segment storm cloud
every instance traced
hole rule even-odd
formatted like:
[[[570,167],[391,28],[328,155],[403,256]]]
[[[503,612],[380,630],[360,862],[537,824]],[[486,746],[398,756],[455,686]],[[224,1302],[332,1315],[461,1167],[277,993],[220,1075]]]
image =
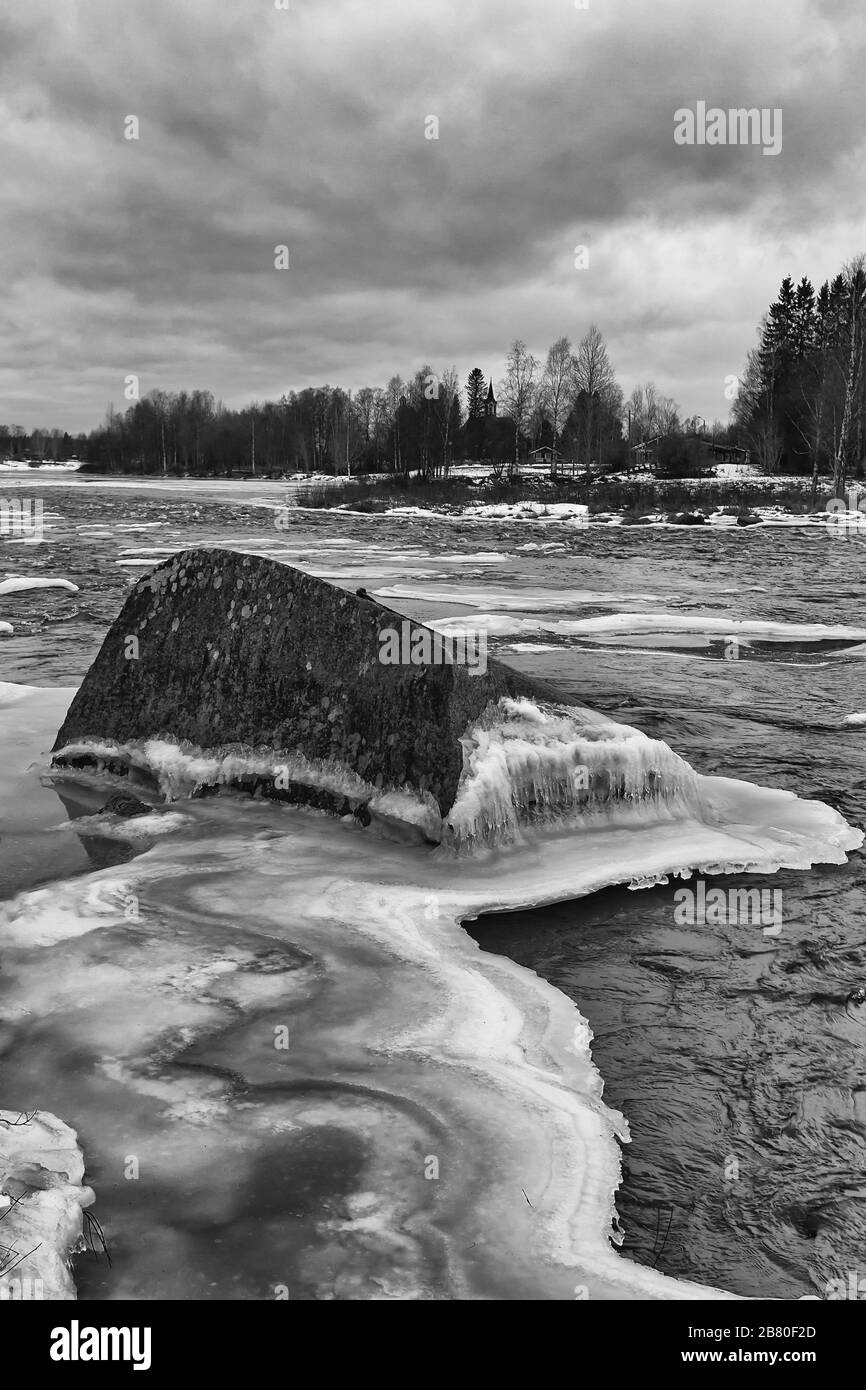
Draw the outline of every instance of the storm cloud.
[[[355,388],[430,364],[500,374],[509,342],[522,336],[539,356],[563,332],[577,341],[592,320],[603,329],[623,389],[651,378],[690,413],[725,417],[725,376],[740,369],[762,313],[785,273],[821,281],[866,244],[862,91],[866,22],[857,4],[739,0],[697,5],[688,0],[588,0],[459,0],[290,0],[286,10],[269,0],[66,0],[32,0],[0,18],[0,114],[3,310],[0,338],[0,417],[9,423],[88,429],[112,402],[122,408],[124,377],[138,374],[142,390],[203,387],[233,406],[323,381]],[[684,147],[674,142],[674,111],[700,101],[710,106],[782,109],[784,148],[770,160],[757,147]],[[274,269],[278,245],[289,247],[290,269]],[[574,267],[578,244],[589,246],[589,268]],[[138,119],[138,140],[124,138],[130,115]]]

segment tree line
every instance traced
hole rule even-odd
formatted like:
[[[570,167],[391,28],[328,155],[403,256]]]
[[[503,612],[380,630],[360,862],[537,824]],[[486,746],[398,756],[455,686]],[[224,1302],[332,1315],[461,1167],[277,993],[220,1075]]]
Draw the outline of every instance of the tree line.
[[[757,345],[748,356],[732,412],[738,430],[764,472],[811,473],[813,502],[821,473],[831,473],[835,494],[843,497],[846,479],[863,475],[863,421],[866,402],[866,374],[864,370],[864,331],[866,327],[866,257],[860,255],[849,261],[831,281],[825,281],[816,293],[810,280],[804,276],[795,287],[790,275],[784,278],[778,296],[760,322]]]
[[[37,459],[60,463],[85,456],[88,436],[84,433],[73,435],[59,429],[35,429],[29,432],[22,426],[0,424],[0,460],[13,459]]]
[[[497,473],[514,472],[532,449],[548,446],[568,463],[586,470],[624,464],[629,444],[623,435],[624,403],[602,334],[593,324],[575,350],[566,336],[555,341],[542,364],[519,339],[509,349],[504,378],[494,386],[495,414],[488,401],[489,380],[475,367],[462,389],[454,366],[436,371],[427,363],[407,379],[395,374],[384,387],[365,387],[353,392],[329,385],[288,392],[275,401],[254,402],[241,409],[228,408],[208,391],[151,391],[119,411],[110,406],[101,425],[84,437],[35,430],[30,436],[16,426],[0,432],[0,457],[80,459],[93,470],[134,474],[251,475],[280,476],[287,472],[347,474],[389,471],[437,476],[446,473],[456,459],[488,462]]]
[[[533,450],[545,450],[569,472],[592,473],[626,467],[631,446],[647,439],[698,431],[698,420],[681,421],[678,405],[648,382],[624,398],[602,332],[593,323],[575,348],[567,336],[559,337],[540,361],[519,338],[509,348],[504,377],[494,385],[477,366],[462,387],[454,366],[436,371],[427,363],[406,380],[394,374],[384,387],[364,387],[354,392],[330,384],[288,392],[275,401],[254,402],[241,409],[228,408],[207,390],[177,391],[152,390],[120,411],[110,406],[101,425],[86,436],[0,427],[0,457],[81,459],[90,470],[110,473],[278,477],[291,472],[345,474],[380,472],[446,474],[455,460],[486,462],[498,476],[516,471]]]

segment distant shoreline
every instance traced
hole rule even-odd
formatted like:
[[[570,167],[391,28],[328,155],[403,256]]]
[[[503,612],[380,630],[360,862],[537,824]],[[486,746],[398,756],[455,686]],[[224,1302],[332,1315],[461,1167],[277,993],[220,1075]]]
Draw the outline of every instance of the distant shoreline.
[[[27,485],[35,489],[75,487],[157,493],[198,503],[243,504],[273,511],[277,529],[290,529],[306,514],[425,519],[429,517],[471,522],[488,521],[651,528],[684,527],[711,529],[793,526],[817,529],[847,538],[866,535],[866,499],[866,486],[852,482],[844,500],[833,497],[830,478],[821,479],[813,503],[810,477],[770,476],[661,479],[648,475],[609,475],[588,481],[583,477],[553,479],[539,473],[526,473],[508,482],[477,466],[456,470],[445,480],[392,474],[349,477],[329,474],[243,477],[98,473],[50,467],[33,467],[0,473],[0,512],[14,510]],[[10,497],[3,499],[4,477]]]

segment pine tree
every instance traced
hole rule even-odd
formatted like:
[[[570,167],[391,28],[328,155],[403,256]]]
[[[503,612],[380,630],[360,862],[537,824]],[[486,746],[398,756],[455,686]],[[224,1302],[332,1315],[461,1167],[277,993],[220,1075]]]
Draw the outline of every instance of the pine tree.
[[[829,346],[831,321],[830,316],[830,289],[829,284],[826,280],[821,286],[816,300],[815,313],[815,346],[821,352]]]
[[[802,360],[811,350],[815,340],[815,298],[813,286],[808,278],[804,276],[797,287],[795,299],[794,318],[794,347],[797,358]]]
[[[476,367],[471,371],[467,380],[466,391],[468,414],[468,420],[472,421],[482,418],[485,412],[485,400],[487,392],[487,384],[484,376],[480,368]]]
[[[858,257],[831,281],[824,281],[816,295],[809,278],[804,276],[795,289],[790,275],[784,278],[778,296],[761,322],[758,348],[750,354],[733,414],[736,424],[755,449],[762,466],[770,472],[782,465],[796,470],[810,468],[812,504],[816,501],[821,470],[832,469],[834,487],[840,496],[847,478],[862,469],[863,418],[866,413],[866,258]]]
[[[849,299],[844,275],[840,272],[831,283],[829,294],[830,346],[838,347],[845,343],[848,336],[847,332],[849,320]]]
[[[791,277],[786,275],[780,288],[779,297],[770,307],[761,347],[762,363],[765,375],[776,383],[783,377],[793,356],[795,335],[795,314],[796,296]]]

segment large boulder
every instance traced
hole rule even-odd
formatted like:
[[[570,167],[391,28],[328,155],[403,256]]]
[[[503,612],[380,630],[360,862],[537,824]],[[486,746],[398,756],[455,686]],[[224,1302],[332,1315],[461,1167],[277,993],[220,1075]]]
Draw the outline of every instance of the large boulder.
[[[153,740],[218,755],[223,771],[211,781],[225,783],[228,755],[235,755],[236,782],[252,791],[365,818],[366,791],[408,790],[434,798],[443,817],[452,806],[463,766],[462,734],[490,704],[505,696],[557,697],[501,663],[451,664],[441,660],[442,638],[414,621],[407,627],[411,644],[433,659],[383,662],[387,632],[401,635],[406,656],[407,619],[361,592],[353,594],[283,564],[221,549],[198,548],[179,553],[140,581],[131,592],[72,703],[54,746],[55,764],[76,766],[96,762],[113,772],[141,771],[148,763],[134,752]],[[270,763],[249,758],[266,750],[293,755],[286,776],[274,780]],[[196,792],[208,783],[207,759]]]

